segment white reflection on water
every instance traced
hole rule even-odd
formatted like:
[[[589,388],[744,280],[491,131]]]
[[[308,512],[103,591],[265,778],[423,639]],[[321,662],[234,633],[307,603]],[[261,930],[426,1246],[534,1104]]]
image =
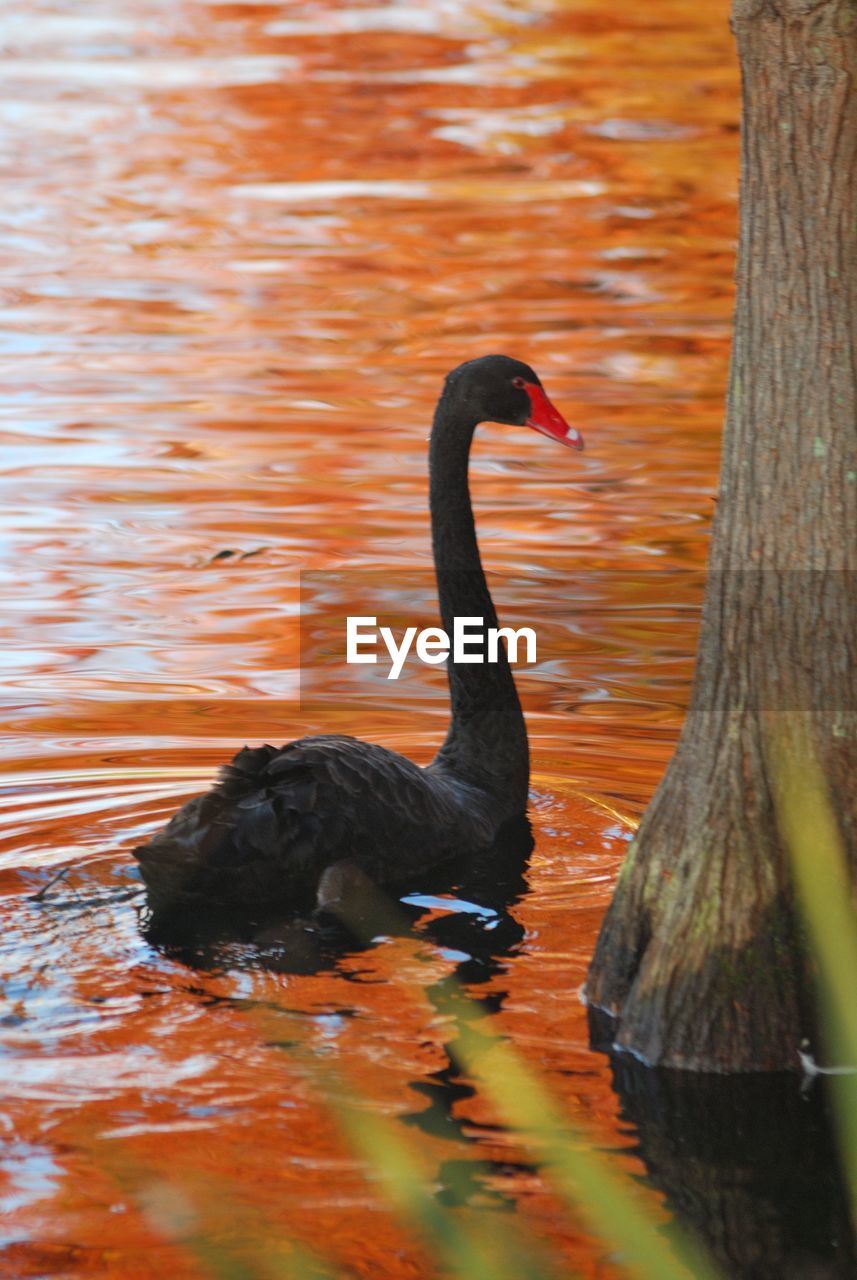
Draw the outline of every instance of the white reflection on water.
[[[423,0],[419,7],[409,2],[359,8],[335,8],[300,18],[277,18],[264,27],[268,35],[294,37],[385,32],[409,33],[444,38],[459,38],[484,30],[487,16],[496,25],[525,25],[534,22],[533,10],[496,3],[487,10],[486,6],[464,3],[460,0]]]
[[[37,1203],[53,1193],[62,1175],[57,1163],[48,1150],[32,1143],[20,1141],[5,1141],[0,1138],[0,1176],[3,1182],[3,1188],[0,1192],[0,1222],[3,1215],[10,1215]],[[0,1245],[6,1245],[23,1237],[20,1230],[6,1229],[0,1224]]]
[[[16,1056],[8,1065],[11,1069],[4,1083],[4,1093],[7,1099],[49,1102],[84,1102],[117,1096],[135,1087],[153,1091],[168,1089],[216,1070],[219,1061],[213,1054],[197,1054],[175,1062],[168,1062],[145,1046],[129,1046],[121,1052],[100,1054]]]
[[[517,202],[538,201],[599,196],[604,190],[604,185],[596,181],[541,181],[530,178],[509,182],[481,179],[477,181],[441,179],[428,181],[366,180],[353,179],[331,182],[280,182],[260,184],[243,184],[231,188],[231,194],[238,197],[282,203],[323,203],[330,200],[346,200],[365,197],[397,200],[448,200],[471,201],[492,205],[510,201]]]
[[[132,86],[147,89],[183,89],[187,88],[261,84],[280,79],[283,75],[293,73],[298,65],[296,59],[285,55],[181,59],[172,60],[155,58],[114,60],[103,58],[75,61],[67,59],[9,59],[0,63],[0,82],[46,82],[52,85],[79,84],[102,88]]]

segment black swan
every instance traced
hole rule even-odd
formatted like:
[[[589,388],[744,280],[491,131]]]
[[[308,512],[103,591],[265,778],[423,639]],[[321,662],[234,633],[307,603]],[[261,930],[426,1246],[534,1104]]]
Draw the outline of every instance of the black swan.
[[[301,907],[318,895],[320,904],[354,873],[377,884],[395,884],[459,854],[491,848],[504,826],[526,814],[530,756],[524,719],[503,645],[494,664],[447,662],[452,714],[447,737],[434,760],[424,768],[381,746],[338,735],[309,736],[279,748],[268,745],[240,750],[210,791],[189,801],[148,843],[134,850],[155,913],[209,907],[239,911]],[[443,627],[451,636],[456,616],[483,618],[485,629],[498,624],[480,560],[468,484],[468,458],[475,427],[485,421],[528,426],[568,446],[583,448],[582,436],[553,408],[532,368],[506,356],[493,355],[465,362],[448,375],[435,412],[429,450],[430,504],[435,568]]]

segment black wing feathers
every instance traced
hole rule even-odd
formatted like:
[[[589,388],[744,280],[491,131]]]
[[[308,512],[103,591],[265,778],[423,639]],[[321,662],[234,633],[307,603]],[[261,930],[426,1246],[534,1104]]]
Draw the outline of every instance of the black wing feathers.
[[[405,758],[373,744],[333,735],[298,740],[284,747],[244,748],[222,769],[215,788],[185,805],[148,844],[135,850],[154,907],[165,908],[183,901],[205,899],[230,906],[299,905],[314,895],[323,868],[345,857],[356,862],[375,880],[392,882],[453,855],[490,843],[493,828],[487,814],[453,782],[423,770]]]

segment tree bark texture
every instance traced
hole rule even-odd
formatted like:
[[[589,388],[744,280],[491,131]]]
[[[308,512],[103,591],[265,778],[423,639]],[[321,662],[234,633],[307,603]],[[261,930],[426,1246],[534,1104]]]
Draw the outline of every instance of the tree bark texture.
[[[743,75],[741,198],[735,325],[720,485],[693,692],[684,733],[627,858],[597,944],[586,989],[590,1002],[614,1016],[616,1043],[647,1062],[708,1071],[797,1070],[800,1041],[817,1037],[806,961],[793,909],[788,859],[779,837],[772,789],[772,736],[797,720],[811,736],[857,879],[857,0],[734,0],[733,23]]]

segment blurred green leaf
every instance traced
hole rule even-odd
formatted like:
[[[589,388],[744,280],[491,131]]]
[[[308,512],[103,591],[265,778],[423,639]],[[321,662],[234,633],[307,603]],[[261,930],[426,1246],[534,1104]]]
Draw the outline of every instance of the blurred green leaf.
[[[387,1120],[353,1101],[345,1101],[337,1089],[330,1088],[326,1099],[335,1109],[343,1129],[381,1185],[390,1204],[402,1220],[417,1229],[444,1270],[459,1280],[554,1280],[560,1275],[569,1276],[566,1267],[561,1272],[538,1255],[544,1251],[536,1239],[522,1241],[499,1219],[496,1211],[482,1211],[478,1216],[478,1225],[468,1226],[461,1221],[461,1211],[447,1209],[438,1201],[432,1186],[432,1179],[421,1167],[410,1148]]]
[[[93,1150],[93,1162],[114,1178],[125,1194],[138,1204],[152,1231],[201,1264],[202,1273],[217,1280],[344,1280],[338,1271],[283,1235],[279,1227],[266,1220],[259,1211],[238,1206],[232,1183],[224,1179],[202,1178],[178,1181],[166,1176],[118,1144],[100,1141]],[[229,1243],[223,1239],[224,1227],[229,1226]]]
[[[718,1280],[719,1273],[702,1249],[677,1224],[671,1224],[668,1235],[657,1214],[651,1212],[633,1179],[617,1169],[613,1160],[597,1152],[593,1136],[576,1131],[562,1115],[537,1074],[528,1067],[510,1045],[487,1030],[488,1023],[478,1006],[457,982],[450,978],[434,988],[433,997],[437,1010],[453,1019],[458,1029],[458,1041],[450,1047],[464,1071],[476,1078],[505,1124],[524,1146],[535,1152],[568,1207],[581,1213],[592,1230],[621,1254],[622,1267],[641,1280]],[[375,922],[382,919],[385,932],[406,932],[406,923],[394,920],[395,908],[389,902],[375,906]],[[364,912],[348,920],[346,903],[341,904],[343,917],[356,935],[371,941],[371,917]],[[423,989],[404,977],[399,980],[417,1000],[424,997]]]
[[[812,958],[817,968],[817,984],[822,1014],[826,1053],[841,1073],[832,1075],[830,1083],[836,1107],[838,1137],[849,1183],[853,1220],[857,1226],[857,1071],[857,1002],[854,983],[857,972],[857,917],[845,849],[807,718],[794,716],[780,722],[770,741],[778,821],[791,861],[798,907],[809,938]]]
[[[463,1068],[477,1080],[505,1124],[538,1156],[548,1177],[569,1208],[579,1211],[591,1229],[619,1253],[622,1266],[631,1274],[646,1280],[716,1280],[717,1273],[705,1256],[682,1232],[669,1240],[661,1223],[643,1201],[632,1179],[618,1170],[612,1159],[599,1153],[593,1136],[571,1128],[540,1079],[508,1044],[494,1037],[486,1038],[477,1027],[464,1023],[455,1050]]]

